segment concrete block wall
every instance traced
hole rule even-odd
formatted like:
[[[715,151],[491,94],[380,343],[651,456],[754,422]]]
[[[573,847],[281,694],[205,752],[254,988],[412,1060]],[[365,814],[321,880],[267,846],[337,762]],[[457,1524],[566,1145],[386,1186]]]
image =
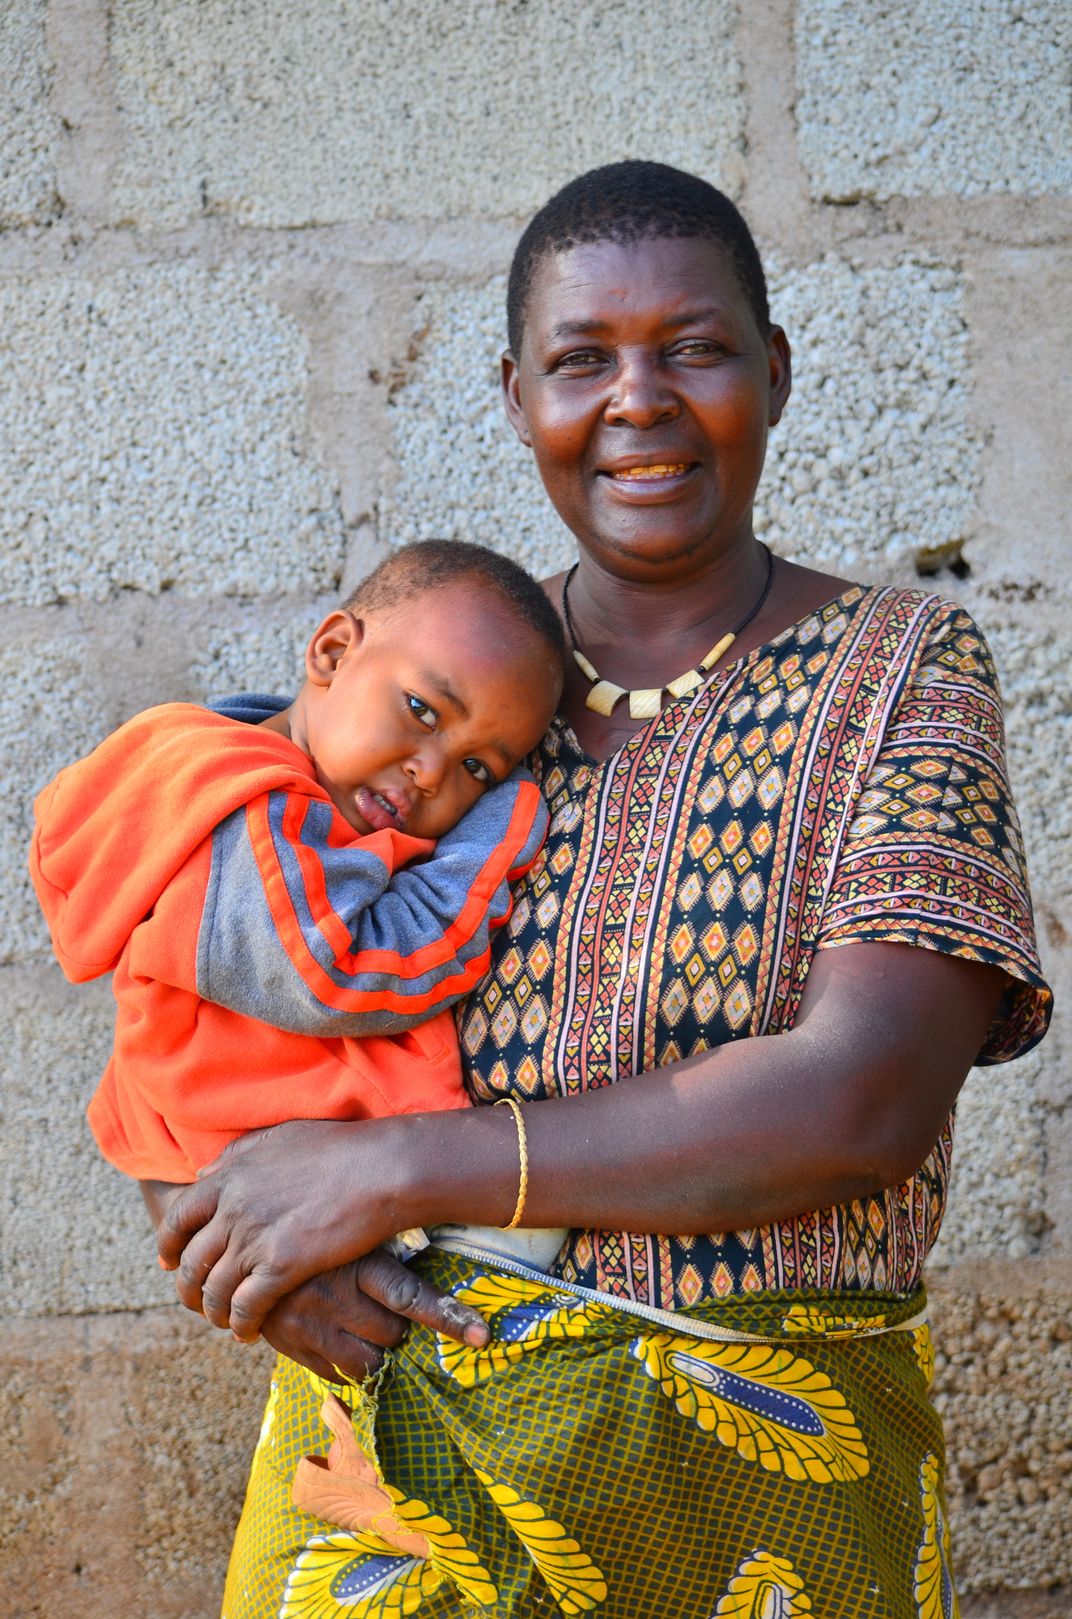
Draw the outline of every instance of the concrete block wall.
[[[96,1161],[81,1116],[109,1047],[107,987],[68,988],[52,965],[23,873],[31,796],[56,768],[145,704],[244,687],[289,689],[308,627],[389,545],[426,534],[472,535],[549,570],[569,549],[502,417],[496,393],[504,268],[525,216],[574,171],[624,155],[653,155],[708,175],[741,201],[770,264],[773,308],[795,347],[797,390],[773,443],[759,517],[775,549],[862,579],[914,583],[931,567],[934,587],[970,606],[992,637],[1008,702],[1012,765],[1029,846],[1043,955],[1058,994],[1059,1019],[1044,1047],[1020,1064],[973,1074],[961,1104],[955,1194],[932,1274],[956,1545],[968,1619],[1057,1619],[1072,1607],[1068,1306],[1072,1289],[1072,1062],[1062,1009],[1070,979],[1070,574],[1064,554],[1072,439],[1063,339],[1072,327],[1072,130],[1068,94],[1069,11],[1061,0],[667,0],[655,13],[633,0],[313,0],[24,0],[0,9],[0,873],[4,922],[0,943],[0,1399],[0,1563],[6,1619],[137,1610],[165,1619],[211,1619],[264,1390],[264,1355],[241,1353],[175,1308],[151,1257],[138,1195]]]

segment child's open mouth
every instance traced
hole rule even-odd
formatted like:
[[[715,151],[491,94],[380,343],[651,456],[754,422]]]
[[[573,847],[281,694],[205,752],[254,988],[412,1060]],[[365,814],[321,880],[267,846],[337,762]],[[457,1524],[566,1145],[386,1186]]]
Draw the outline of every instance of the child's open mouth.
[[[372,790],[362,786],[355,796],[356,807],[363,820],[375,831],[390,828],[401,829],[404,825],[410,809],[409,801],[404,794],[387,791]]]

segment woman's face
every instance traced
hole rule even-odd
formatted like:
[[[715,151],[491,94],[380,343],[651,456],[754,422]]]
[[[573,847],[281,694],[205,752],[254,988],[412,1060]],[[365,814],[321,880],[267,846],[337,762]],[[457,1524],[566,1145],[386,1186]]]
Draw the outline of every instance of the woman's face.
[[[549,255],[538,265],[527,304],[521,355],[503,358],[503,384],[508,414],[522,441],[531,447],[551,500],[586,552],[615,574],[639,580],[701,568],[751,536],[752,505],[764,458],[768,428],[778,421],[790,390],[790,356],[782,330],[761,335],[736,273],[723,250],[710,240],[658,238],[626,244],[600,242]]]

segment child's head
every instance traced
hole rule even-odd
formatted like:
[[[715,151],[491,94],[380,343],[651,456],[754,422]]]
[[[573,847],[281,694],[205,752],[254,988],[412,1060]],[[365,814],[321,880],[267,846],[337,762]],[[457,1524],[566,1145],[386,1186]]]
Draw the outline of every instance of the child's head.
[[[392,553],[316,631],[305,653],[306,681],[287,717],[292,738],[312,759],[318,779],[350,826],[363,833],[393,827],[421,837],[438,837],[454,825],[488,787],[505,779],[545,733],[562,688],[564,643],[558,617],[538,584],[518,565],[483,548],[462,542],[425,540]]]

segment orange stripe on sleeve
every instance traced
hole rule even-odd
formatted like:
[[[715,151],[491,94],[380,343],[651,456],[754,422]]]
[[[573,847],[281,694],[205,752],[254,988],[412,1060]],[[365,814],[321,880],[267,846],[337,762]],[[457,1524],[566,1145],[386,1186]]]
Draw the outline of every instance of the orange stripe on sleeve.
[[[454,960],[459,950],[472,939],[487,916],[491,899],[512,868],[515,858],[528,841],[539,800],[538,790],[533,783],[522,783],[504,837],[479,871],[460,913],[440,937],[407,956],[388,950],[351,951],[352,935],[328,901],[323,868],[313,851],[299,839],[305,811],[301,803],[288,803],[283,821],[287,839],[299,859],[306,899],[339,969],[351,976],[374,972],[406,981]],[[437,1009],[445,1000],[456,998],[474,984],[486,969],[490,953],[487,948],[423,995],[396,993],[384,988],[364,992],[337,985],[308,948],[280,863],[269,820],[266,795],[246,807],[247,826],[269,908],[284,949],[308,989],[323,1004],[341,1011],[359,1012],[379,1009],[416,1014]],[[509,899],[501,915],[489,920],[499,926],[509,917],[513,900]]]

